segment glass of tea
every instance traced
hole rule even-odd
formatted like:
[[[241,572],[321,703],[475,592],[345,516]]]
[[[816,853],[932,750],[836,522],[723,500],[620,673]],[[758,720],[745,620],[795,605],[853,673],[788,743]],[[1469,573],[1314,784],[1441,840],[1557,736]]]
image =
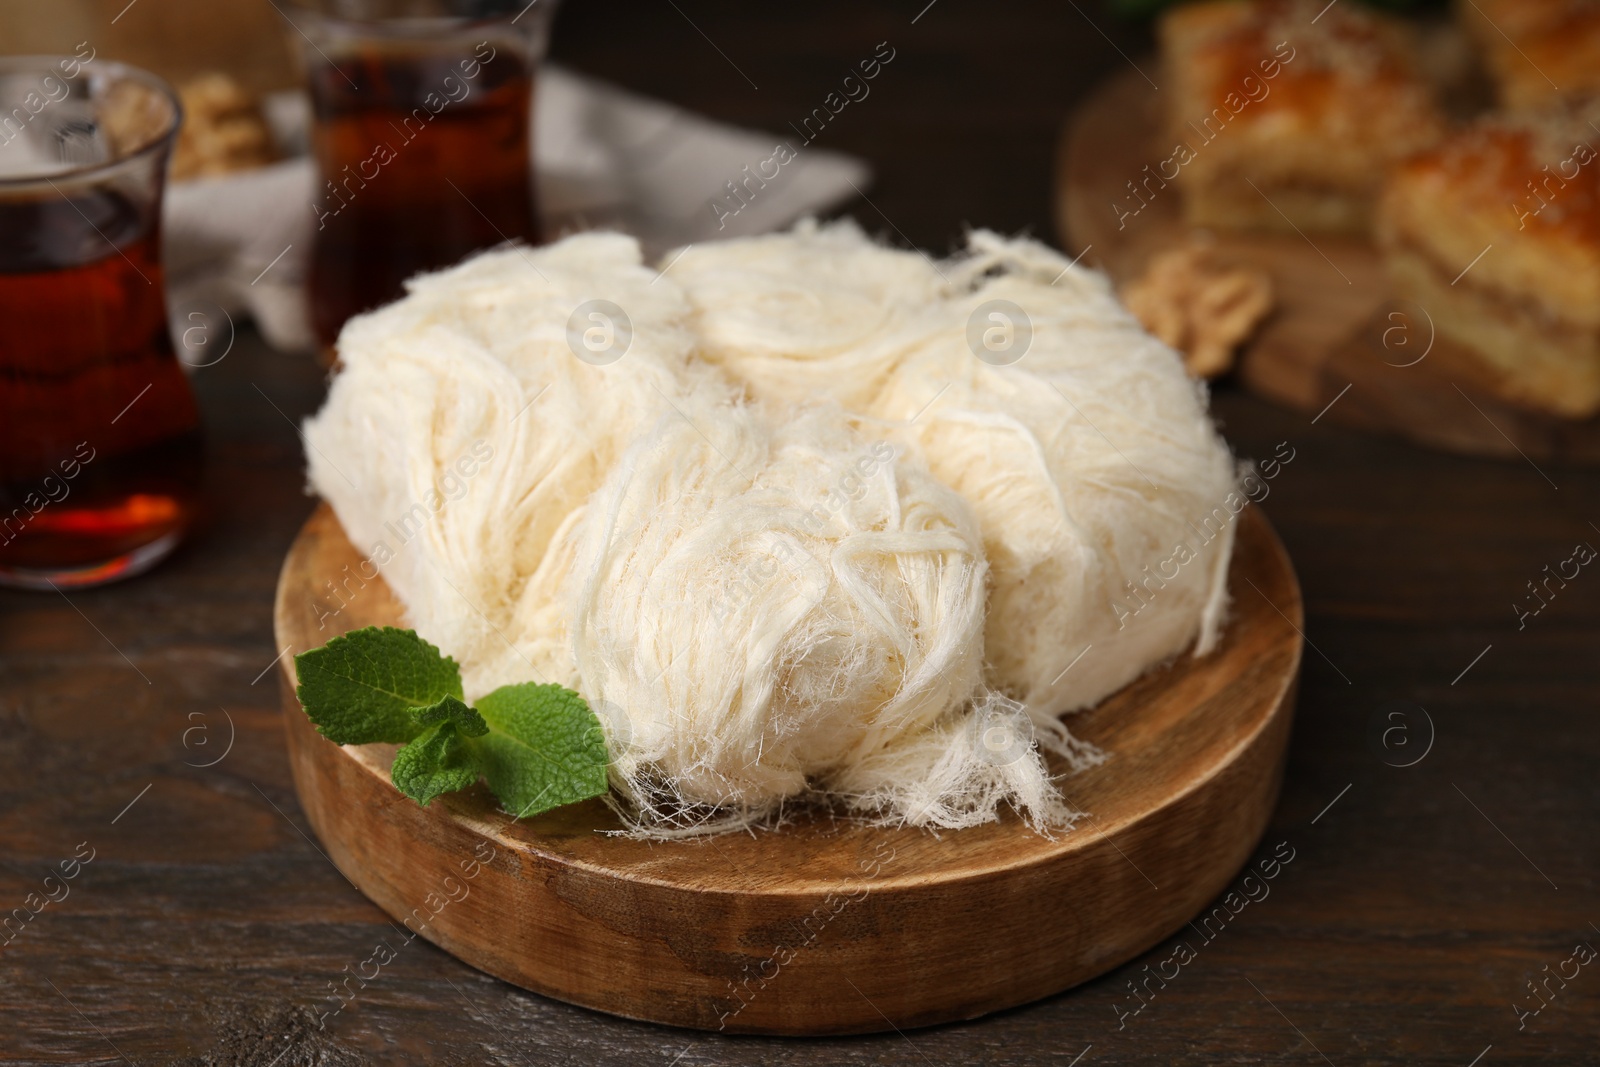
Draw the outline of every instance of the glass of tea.
[[[296,30],[314,108],[313,146],[321,174],[313,197],[314,243],[308,279],[312,323],[326,362],[345,320],[402,296],[404,281],[418,272],[450,265],[472,252],[510,240],[539,241],[531,149],[531,115],[536,69],[545,52],[554,0],[516,0],[503,6],[492,0],[305,0],[284,12]]]
[[[201,429],[199,411],[169,334],[159,243],[162,192],[167,159],[182,111],[168,84],[142,70],[96,59],[87,44],[74,56],[0,59],[0,584],[44,589],[91,585],[138,573],[171,552],[194,517],[199,498]]]

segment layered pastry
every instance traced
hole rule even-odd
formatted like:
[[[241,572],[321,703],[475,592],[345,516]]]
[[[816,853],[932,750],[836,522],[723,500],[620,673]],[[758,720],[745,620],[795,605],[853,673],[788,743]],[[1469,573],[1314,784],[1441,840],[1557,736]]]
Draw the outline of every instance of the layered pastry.
[[[1173,152],[1131,185],[1142,201],[1154,193],[1151,184],[1178,181],[1190,225],[1253,229],[1365,232],[1386,170],[1393,162],[1437,142],[1444,127],[1405,24],[1346,4],[1327,5],[1324,0],[1209,0],[1172,9],[1160,26]]]
[[[1600,158],[1600,99],[1553,104],[1542,111],[1489,116],[1394,171],[1381,202],[1377,235],[1396,286],[1427,309],[1439,330],[1474,352],[1499,381],[1503,396],[1564,416],[1581,417],[1600,412]]]
[[[1585,95],[1600,90],[1600,0],[1461,0],[1459,7],[1460,21],[1478,41],[1502,103],[1513,108],[1536,106],[1561,96]]]

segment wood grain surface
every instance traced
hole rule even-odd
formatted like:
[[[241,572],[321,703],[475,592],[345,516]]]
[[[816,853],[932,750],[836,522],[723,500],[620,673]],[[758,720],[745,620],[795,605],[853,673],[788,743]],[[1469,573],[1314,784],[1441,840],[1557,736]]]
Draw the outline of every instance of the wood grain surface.
[[[296,800],[273,669],[272,601],[280,563],[312,509],[295,422],[319,406],[326,382],[310,360],[271,352],[244,326],[227,357],[193,377],[208,427],[210,523],[152,574],[70,597],[0,591],[0,915],[18,907],[84,841],[96,857],[0,951],[0,1061],[9,1064],[525,1067],[878,1067],[1184,1065],[1536,1065],[1588,1063],[1600,1041],[1600,976],[1589,966],[1522,1026],[1514,1008],[1537,1006],[1525,983],[1560,965],[1600,921],[1600,728],[1593,713],[1600,686],[1600,579],[1587,570],[1521,630],[1511,606],[1580,540],[1600,545],[1600,469],[1554,462],[1531,465],[1434,452],[1264,402],[1228,382],[1212,390],[1215,415],[1239,455],[1269,458],[1284,440],[1297,452],[1262,505],[1292,556],[1305,596],[1307,645],[1283,789],[1253,869],[1286,840],[1298,856],[1210,943],[1142,1007],[1130,989],[1172,957],[1176,938],[1073,990],[982,1019],[899,1034],[807,1039],[701,1034],[636,1023],[533,994],[484,975],[403,929],[345,880],[324,855]],[[870,159],[876,179],[848,209],[871,233],[948,251],[967,223],[1052,234],[1052,162],[1062,121],[1094,86],[1150,48],[1148,37],[1089,3],[808,3],[800,5],[570,0],[558,14],[553,50],[572,67],[732,122],[778,131],[816,107],[853,65],[886,39],[899,52],[863,102],[848,105],[817,142]],[[382,941],[399,953],[348,1007],[316,1029],[334,982],[365,967]],[[157,9],[139,0],[116,26]]]
[[[1376,248],[1369,241],[1321,234],[1255,235],[1216,233],[1216,246],[1231,258],[1270,275],[1277,299],[1273,314],[1243,350],[1236,374],[1245,387],[1275,402],[1352,427],[1400,435],[1436,447],[1477,455],[1600,462],[1600,419],[1568,421],[1501,400],[1494,377],[1456,343],[1441,335],[1428,309],[1393,292]],[[1183,244],[1189,232],[1181,217],[1182,176],[1144,198],[1129,192],[1127,183],[1144,181],[1143,169],[1171,155],[1161,114],[1162,100],[1135,70],[1121,70],[1088,96],[1063,129],[1057,167],[1057,217],[1065,246],[1092,249],[1087,258],[1121,282],[1138,275],[1154,253]]]
[[[597,799],[519,821],[507,816],[482,784],[422,808],[389,783],[395,745],[338,746],[318,735],[294,696],[293,656],[364,625],[404,625],[403,611],[380,576],[351,596],[328,626],[324,589],[362,559],[325,505],[308,521],[283,563],[275,610],[289,754],[301,806],[338,869],[395,919],[466,962],[525,988],[630,1018],[719,1031],[816,1035],[903,1029],[977,1016],[1053,994],[1113,968],[1182,927],[1232,880],[1255,848],[1278,793],[1301,651],[1302,605],[1288,557],[1257,509],[1243,511],[1229,587],[1235,607],[1221,646],[1202,660],[1184,656],[1071,720],[1073,732],[1110,753],[1110,761],[1062,782],[1073,804],[1090,815],[1074,832],[1045,837],[1015,818],[956,832],[874,828],[810,812],[779,830],[661,843],[623,838],[616,815]]]

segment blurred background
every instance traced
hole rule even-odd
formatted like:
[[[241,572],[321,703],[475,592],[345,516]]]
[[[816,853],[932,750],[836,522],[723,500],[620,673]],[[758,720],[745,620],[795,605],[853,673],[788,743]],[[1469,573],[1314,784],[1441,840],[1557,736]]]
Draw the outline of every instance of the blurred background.
[[[883,40],[898,51],[887,72],[872,82],[869,98],[840,112],[816,146],[862,156],[875,168],[869,196],[893,221],[858,198],[843,208],[869,229],[940,252],[955,247],[968,223],[1051,237],[1050,183],[1057,136],[1070,104],[1123,61],[1116,48],[1132,55],[1149,51],[1148,25],[1118,16],[1092,0],[1066,6],[1003,2],[976,8],[938,0],[912,24],[905,5],[824,2],[751,11],[739,4],[621,2],[592,3],[570,0],[556,9],[550,58],[570,68],[728,123],[788,136],[787,123],[800,121]],[[178,84],[206,71],[224,71],[255,93],[298,87],[291,48],[293,32],[270,2],[258,0],[104,0],[63,0],[47,5],[12,3],[0,8],[0,46],[7,54],[71,53],[80,41],[91,40],[101,55],[145,67]]]

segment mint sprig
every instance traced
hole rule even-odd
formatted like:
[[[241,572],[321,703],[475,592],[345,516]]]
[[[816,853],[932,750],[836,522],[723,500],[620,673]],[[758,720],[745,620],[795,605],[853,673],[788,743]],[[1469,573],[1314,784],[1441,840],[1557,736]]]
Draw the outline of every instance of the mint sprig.
[[[607,753],[602,725],[580,695],[559,685],[527,683],[502,687],[480,699],[478,709],[489,730],[479,745],[482,773],[495,794],[512,813],[547,809],[603,794],[607,788]]]
[[[327,645],[296,656],[300,702],[323,735],[341,745],[377,742],[404,743],[421,732],[409,709],[433,706],[446,697],[463,697],[459,668],[454,661],[409,630],[369,627],[333,639]]]
[[[607,753],[601,724],[582,696],[559,685],[527,683],[505,686],[483,697],[475,708],[465,704],[459,666],[411,630],[371,627],[351,632],[295,657],[300,703],[321,734],[340,744],[401,743],[390,774],[399,791],[425,805],[439,795],[467,788],[483,777],[504,808],[520,818],[603,794],[607,788]]]

